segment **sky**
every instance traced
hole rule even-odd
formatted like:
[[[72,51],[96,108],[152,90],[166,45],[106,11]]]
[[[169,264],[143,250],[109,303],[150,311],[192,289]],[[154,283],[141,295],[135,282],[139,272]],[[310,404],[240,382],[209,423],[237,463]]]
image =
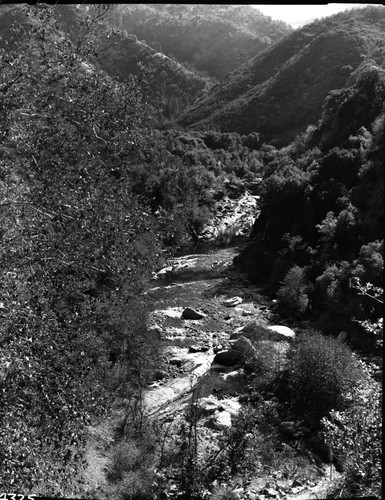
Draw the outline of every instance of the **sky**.
[[[286,5],[272,5],[274,4],[264,5],[254,4],[252,6],[260,10],[263,14],[271,17],[276,20],[280,20],[285,22],[295,28],[299,27],[307,23],[311,22],[316,18],[320,18],[332,15],[338,12],[351,8],[363,7],[369,5],[380,5],[382,2],[374,2],[371,4],[365,4],[357,2],[355,3],[334,3],[322,4],[304,5],[300,4]]]

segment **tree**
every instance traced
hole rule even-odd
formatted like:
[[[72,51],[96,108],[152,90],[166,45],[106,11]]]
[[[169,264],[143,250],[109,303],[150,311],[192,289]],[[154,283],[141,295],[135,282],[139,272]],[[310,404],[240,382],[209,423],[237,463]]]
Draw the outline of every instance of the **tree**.
[[[359,277],[354,277],[351,281],[351,285],[353,289],[357,291],[359,295],[370,299],[370,301],[381,305],[381,310],[383,305],[383,288],[377,287],[370,283],[362,284]],[[368,334],[375,337],[376,341],[376,345],[381,348],[383,347],[383,316],[377,317],[374,319],[356,320],[364,329]]]
[[[297,315],[301,315],[305,313],[309,306],[309,298],[307,293],[309,286],[305,274],[305,270],[294,264],[287,273],[277,293],[277,297],[279,301],[279,307],[281,311],[287,314]]]
[[[86,21],[85,35],[76,46],[59,34],[52,9],[44,4],[28,9],[32,26],[15,50],[2,50],[0,56],[2,69],[0,112],[2,125],[0,146],[5,153],[0,160],[1,183],[0,188],[0,260],[3,271],[0,281],[1,326],[0,339],[4,364],[0,379],[1,391],[2,462],[1,483],[9,492],[15,489],[43,494],[57,494],[59,488],[70,495],[82,487],[74,481],[75,469],[80,463],[85,424],[94,416],[103,412],[111,393],[111,374],[118,363],[133,363],[125,355],[124,345],[111,357],[110,348],[122,337],[133,348],[146,332],[143,326],[138,340],[119,321],[109,335],[105,335],[112,313],[119,315],[133,303],[158,258],[157,221],[132,192],[129,171],[132,154],[145,139],[141,123],[143,106],[140,89],[135,78],[121,84],[100,76],[91,64],[98,24]],[[138,354],[135,363],[144,363]]]

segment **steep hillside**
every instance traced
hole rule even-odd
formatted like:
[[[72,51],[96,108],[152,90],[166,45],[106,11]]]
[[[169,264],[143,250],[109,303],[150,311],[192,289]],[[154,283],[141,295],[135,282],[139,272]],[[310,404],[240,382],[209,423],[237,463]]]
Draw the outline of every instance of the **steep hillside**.
[[[126,4],[116,6],[112,17],[118,27],[136,35],[139,39],[143,39],[153,47],[178,60],[189,63],[215,77],[221,80],[230,72],[260,52],[289,34],[292,30],[289,26],[280,21],[274,21],[269,17],[264,16],[257,10],[249,6],[227,5],[210,5],[162,4]]]
[[[205,94],[212,84],[210,78],[201,76],[192,70],[187,69],[181,64],[149,46],[142,41],[138,41],[135,35],[120,32],[113,36],[113,43],[99,59],[99,65],[110,75],[122,80],[126,79],[130,75],[141,75],[144,69],[146,73],[146,82],[145,86],[150,103],[167,118],[172,118],[178,116],[181,110],[190,105],[197,99]]]
[[[143,89],[146,93],[149,102],[153,107],[152,116],[171,118],[177,117],[181,110],[205,94],[214,81],[210,78],[198,75],[194,70],[188,69],[181,64],[156,50],[145,43],[137,40],[136,36],[127,34],[127,32],[111,28],[108,24],[108,18],[100,20],[100,38],[97,42],[99,51],[93,58],[95,68],[121,80],[126,80],[130,75],[141,76],[146,75]],[[76,46],[87,30],[86,18],[89,13],[87,7],[63,4],[55,6],[55,13],[58,23],[57,27],[58,33],[65,34],[72,42]],[[14,23],[26,29],[31,25],[22,4],[11,6],[2,6],[0,10],[0,35],[4,42],[16,44],[19,37],[15,36],[12,27]]]
[[[365,59],[371,58],[379,65],[384,65],[384,47],[385,11],[384,7],[370,7],[344,12],[310,24],[297,31],[257,56],[247,64],[232,73],[220,84],[213,88],[207,97],[199,101],[178,119],[179,124],[197,129],[204,127],[216,127],[223,131],[234,131],[240,133],[261,132],[267,141],[280,145],[285,145],[310,124],[316,124],[321,114],[323,100],[331,90],[343,88],[349,85],[349,76]]]
[[[326,100],[318,127],[310,128],[287,147],[277,150],[271,149],[264,159],[263,178],[260,184],[260,202],[261,212],[254,225],[252,245],[239,257],[239,264],[258,281],[264,282],[276,296],[282,314],[310,319],[327,334],[336,334],[342,330],[347,331],[351,344],[370,350],[378,347],[382,328],[365,329],[361,322],[369,320],[376,324],[383,313],[382,300],[376,300],[359,292],[354,284],[357,279],[371,287],[381,287],[383,282],[384,240],[384,135],[385,69],[368,62],[362,64],[352,76],[352,84],[349,88],[331,92]]]

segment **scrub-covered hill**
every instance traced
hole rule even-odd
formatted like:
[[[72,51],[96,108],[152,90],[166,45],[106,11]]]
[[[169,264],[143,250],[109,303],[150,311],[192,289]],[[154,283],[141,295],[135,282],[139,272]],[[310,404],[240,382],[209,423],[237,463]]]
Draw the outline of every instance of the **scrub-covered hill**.
[[[102,71],[122,81],[126,80],[134,75],[146,80],[141,85],[150,105],[152,105],[151,116],[158,118],[174,118],[187,106],[193,104],[198,98],[203,96],[214,83],[212,78],[200,75],[192,68],[188,69],[177,61],[172,59],[123,30],[112,28],[109,23],[110,17],[102,12],[99,21],[100,39],[104,38],[103,45],[98,41],[100,51],[94,57],[93,64],[96,70]],[[85,20],[89,12],[89,7],[63,4],[56,6],[55,11],[60,27],[59,33],[71,41],[74,47],[78,46],[82,38],[86,35],[88,28]],[[31,20],[25,15],[25,6],[18,4],[13,6],[6,5],[0,7],[0,47],[8,44],[14,46],[22,35],[23,30],[27,30],[31,24]],[[17,35],[12,27],[18,26],[22,31]]]
[[[231,74],[221,83],[214,87],[206,97],[198,102],[179,117],[178,122],[181,126],[189,126],[195,129],[203,127],[243,133],[260,132],[265,136],[266,141],[279,145],[288,144],[299,132],[304,131],[309,124],[316,124],[320,117],[323,102],[328,93],[332,90],[348,87],[350,83],[350,75],[366,59],[372,59],[379,65],[384,65],[384,47],[385,9],[381,7],[367,7],[369,8],[348,11],[314,22],[297,31],[274,45]]]
[[[196,69],[206,71],[209,75],[222,80],[229,72],[233,70],[290,33],[292,29],[285,23],[273,20],[251,6],[243,5],[207,5],[199,4],[195,5],[177,4],[123,4],[116,7],[113,14],[113,21],[119,27],[136,36],[165,54],[176,59],[193,65]]]

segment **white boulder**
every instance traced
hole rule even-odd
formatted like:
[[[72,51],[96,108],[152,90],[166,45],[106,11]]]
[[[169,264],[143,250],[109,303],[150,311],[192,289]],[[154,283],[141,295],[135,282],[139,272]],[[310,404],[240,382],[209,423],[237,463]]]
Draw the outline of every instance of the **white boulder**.
[[[294,339],[296,335],[294,331],[288,327],[280,325],[271,325],[273,326],[268,326],[267,329],[273,332],[272,337],[273,340],[278,340],[289,341]]]

